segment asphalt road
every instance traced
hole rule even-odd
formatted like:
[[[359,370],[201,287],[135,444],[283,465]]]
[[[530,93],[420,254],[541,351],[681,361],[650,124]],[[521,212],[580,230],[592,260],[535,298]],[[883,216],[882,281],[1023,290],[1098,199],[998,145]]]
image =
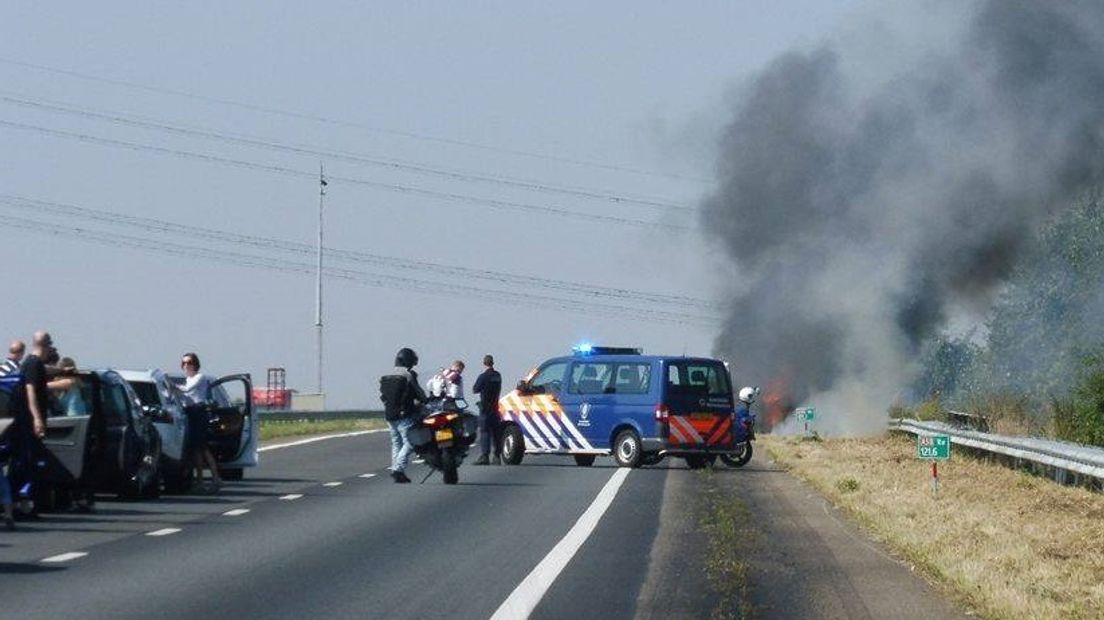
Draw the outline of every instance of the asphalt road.
[[[13,533],[0,533],[0,606],[22,618],[60,618],[79,614],[95,618],[302,618],[306,617],[491,618],[533,571],[542,573],[551,586],[533,596],[532,618],[709,617],[719,598],[704,571],[709,541],[699,526],[698,499],[705,485],[745,500],[757,532],[739,552],[750,560],[748,603],[756,617],[925,618],[959,617],[936,593],[826,508],[798,482],[761,461],[739,471],[690,472],[678,460],[665,467],[619,472],[604,458],[590,468],[576,467],[571,459],[529,456],[519,467],[461,467],[461,485],[445,487],[437,476],[411,485],[393,485],[386,472],[389,456],[385,433],[374,433],[265,451],[260,466],[216,496],[171,496],[148,502],[100,501],[96,515],[52,514]],[[589,533],[579,529],[601,496],[612,499]],[[546,564],[558,557],[563,570],[547,579]],[[564,558],[565,544],[574,539],[576,548]]]

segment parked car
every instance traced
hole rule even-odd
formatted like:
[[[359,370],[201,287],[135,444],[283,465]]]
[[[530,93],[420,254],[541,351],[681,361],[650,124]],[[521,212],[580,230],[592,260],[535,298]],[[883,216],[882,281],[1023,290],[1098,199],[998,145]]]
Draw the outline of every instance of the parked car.
[[[210,421],[208,436],[208,445],[219,465],[220,475],[227,480],[241,480],[245,467],[255,467],[258,463],[259,419],[254,413],[252,393],[252,382],[249,374],[234,374],[221,377],[211,382],[211,402],[207,405]],[[170,374],[169,379],[178,386],[184,384],[185,378],[178,374]]]
[[[141,401],[127,382],[114,370],[78,371],[74,376],[79,383],[73,398],[64,403],[52,396],[48,413],[46,435],[43,440],[46,451],[46,463],[35,491],[36,502],[45,509],[67,499],[69,490],[75,488],[114,492],[126,497],[156,497],[160,491],[160,472],[161,440],[151,417],[143,411]]]
[[[118,370],[119,374],[129,383],[141,402],[144,413],[150,417],[160,437],[162,448],[160,469],[166,491],[173,493],[184,492],[190,487],[194,473],[186,440],[188,427],[188,419],[176,391],[172,389],[168,375],[159,369],[141,370]]]

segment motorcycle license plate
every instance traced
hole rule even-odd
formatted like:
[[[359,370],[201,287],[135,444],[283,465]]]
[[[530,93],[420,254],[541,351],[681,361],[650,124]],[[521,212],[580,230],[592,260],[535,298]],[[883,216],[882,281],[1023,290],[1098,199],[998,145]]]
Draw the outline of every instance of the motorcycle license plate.
[[[452,441],[454,438],[454,432],[450,429],[443,429],[435,431],[435,440],[438,442]]]
[[[695,420],[710,420],[714,418],[714,414],[701,412],[702,413],[695,413],[691,414],[691,418]]]

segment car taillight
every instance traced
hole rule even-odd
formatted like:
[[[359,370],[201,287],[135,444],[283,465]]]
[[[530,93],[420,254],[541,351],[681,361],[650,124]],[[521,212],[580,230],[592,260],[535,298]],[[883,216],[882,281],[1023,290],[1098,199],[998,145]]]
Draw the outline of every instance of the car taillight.
[[[666,405],[662,404],[657,404],[655,411],[655,420],[661,422],[667,422],[669,414],[669,409]]]

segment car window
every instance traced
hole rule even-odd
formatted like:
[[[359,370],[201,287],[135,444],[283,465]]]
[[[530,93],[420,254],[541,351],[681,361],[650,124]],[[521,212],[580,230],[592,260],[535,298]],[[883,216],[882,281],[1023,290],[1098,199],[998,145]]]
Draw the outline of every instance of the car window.
[[[131,381],[130,385],[137,395],[143,406],[156,406],[160,405],[160,401],[157,387],[153,382]]]
[[[110,382],[103,384],[101,392],[101,405],[106,419],[108,423],[119,424],[124,423],[129,414],[128,397],[125,389],[122,385]]]
[[[611,390],[611,380],[613,376],[613,364],[601,362],[581,362],[575,364],[572,369],[569,392],[575,394],[601,394]]]
[[[231,406],[232,402],[223,385],[216,385],[211,388],[210,392],[211,402],[216,406],[220,408],[227,408]]]
[[[731,392],[726,371],[720,362],[673,362],[668,367],[667,385],[669,393],[716,396],[730,396]]]
[[[557,362],[548,365],[541,369],[529,382],[531,390],[535,393],[559,393],[562,389],[562,384],[567,365],[567,362]]]
[[[614,385],[614,392],[618,394],[647,394],[650,389],[650,378],[651,364],[645,363],[622,363],[617,366]]]

